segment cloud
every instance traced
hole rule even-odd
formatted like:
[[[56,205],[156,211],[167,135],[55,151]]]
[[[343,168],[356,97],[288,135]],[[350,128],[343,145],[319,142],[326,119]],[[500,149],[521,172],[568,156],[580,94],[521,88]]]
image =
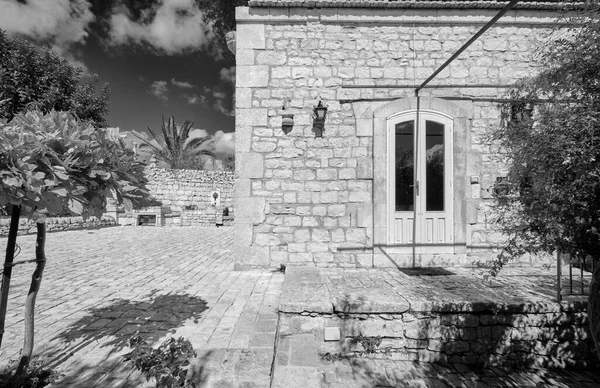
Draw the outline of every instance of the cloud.
[[[186,81],[177,81],[176,79],[172,78],[171,80],[171,84],[178,87],[186,89],[194,88],[194,85]]]
[[[195,94],[191,95],[190,95],[185,94],[181,96],[191,105],[197,105],[195,104],[201,105],[205,105],[207,101],[207,99],[204,95],[200,95],[200,96]]]
[[[37,41],[49,42],[52,49],[75,65],[83,66],[82,62],[75,58],[72,46],[77,43],[84,43],[89,34],[87,30],[90,23],[96,19],[90,9],[92,5],[86,0],[29,0],[25,3],[14,0],[0,0],[0,28],[5,29],[10,36],[18,35],[27,37]]]
[[[217,99],[213,105],[213,109],[227,116],[232,116],[236,113],[232,109],[228,109],[226,106],[225,100],[223,99]]]
[[[230,97],[229,99],[226,93],[219,88],[212,89],[208,88],[204,88],[204,92],[211,95],[213,101],[212,108],[216,111],[225,115],[230,116],[234,115],[233,109],[229,109],[226,107],[232,105]]]
[[[221,69],[220,73],[220,77],[223,81],[228,83],[232,85],[235,85],[236,68],[237,67],[233,66],[232,67],[226,68]]]
[[[137,44],[151,47],[158,52],[170,55],[179,54],[189,51],[199,51],[203,50],[212,51],[216,56],[220,56],[217,47],[212,43],[214,35],[211,26],[204,21],[202,12],[198,7],[195,0],[159,0],[151,7],[142,11],[140,19],[136,21],[132,20],[130,13],[123,7],[118,7],[114,9],[109,21],[110,29],[109,34],[110,44],[115,45]]]
[[[213,137],[213,145],[215,153],[228,154],[235,154],[235,132],[229,132],[217,131]]]
[[[191,139],[197,138],[201,138],[209,136],[207,131],[203,129],[192,129],[189,133],[189,134],[188,138]]]
[[[165,81],[154,81],[150,87],[150,93],[157,97],[158,98],[164,101],[168,101],[168,97],[167,95],[168,91],[167,82]]]

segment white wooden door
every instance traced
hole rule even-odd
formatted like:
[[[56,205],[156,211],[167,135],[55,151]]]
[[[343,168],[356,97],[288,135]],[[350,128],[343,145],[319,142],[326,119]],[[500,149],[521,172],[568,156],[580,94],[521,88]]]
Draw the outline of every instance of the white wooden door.
[[[452,121],[450,117],[429,111],[420,111],[418,119],[415,110],[392,116],[388,120],[388,171],[389,235],[388,243],[402,252],[431,253],[453,253],[453,230]]]

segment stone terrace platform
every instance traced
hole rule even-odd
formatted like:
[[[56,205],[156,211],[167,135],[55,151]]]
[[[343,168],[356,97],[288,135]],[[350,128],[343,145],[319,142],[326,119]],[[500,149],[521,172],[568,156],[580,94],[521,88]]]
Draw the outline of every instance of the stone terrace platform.
[[[280,321],[278,335],[275,386],[294,376],[296,366],[303,366],[305,376],[323,375],[323,362],[337,362],[341,359],[380,360],[386,362],[420,361],[471,367],[566,367],[589,368],[597,365],[587,321],[587,297],[566,295],[562,303],[556,303],[556,270],[526,267],[504,269],[497,278],[484,279],[487,270],[466,268],[426,269],[422,271],[390,269],[347,269],[304,267],[288,267],[279,306]],[[310,376],[306,382],[310,386]]]

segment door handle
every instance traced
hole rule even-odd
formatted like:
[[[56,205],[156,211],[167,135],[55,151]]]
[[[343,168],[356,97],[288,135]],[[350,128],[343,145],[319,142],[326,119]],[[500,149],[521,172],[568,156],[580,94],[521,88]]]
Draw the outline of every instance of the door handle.
[[[417,197],[419,195],[419,191],[420,187],[419,181],[416,181],[416,193]]]

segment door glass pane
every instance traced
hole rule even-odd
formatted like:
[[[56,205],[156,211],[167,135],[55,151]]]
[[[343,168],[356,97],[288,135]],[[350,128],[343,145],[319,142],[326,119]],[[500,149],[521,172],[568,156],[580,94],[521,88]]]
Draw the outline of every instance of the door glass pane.
[[[426,211],[444,211],[444,125],[433,121],[426,120],[426,183]]]
[[[396,124],[395,129],[395,182],[396,202],[395,211],[412,211],[414,208],[413,188],[414,174],[414,121],[407,121]]]

